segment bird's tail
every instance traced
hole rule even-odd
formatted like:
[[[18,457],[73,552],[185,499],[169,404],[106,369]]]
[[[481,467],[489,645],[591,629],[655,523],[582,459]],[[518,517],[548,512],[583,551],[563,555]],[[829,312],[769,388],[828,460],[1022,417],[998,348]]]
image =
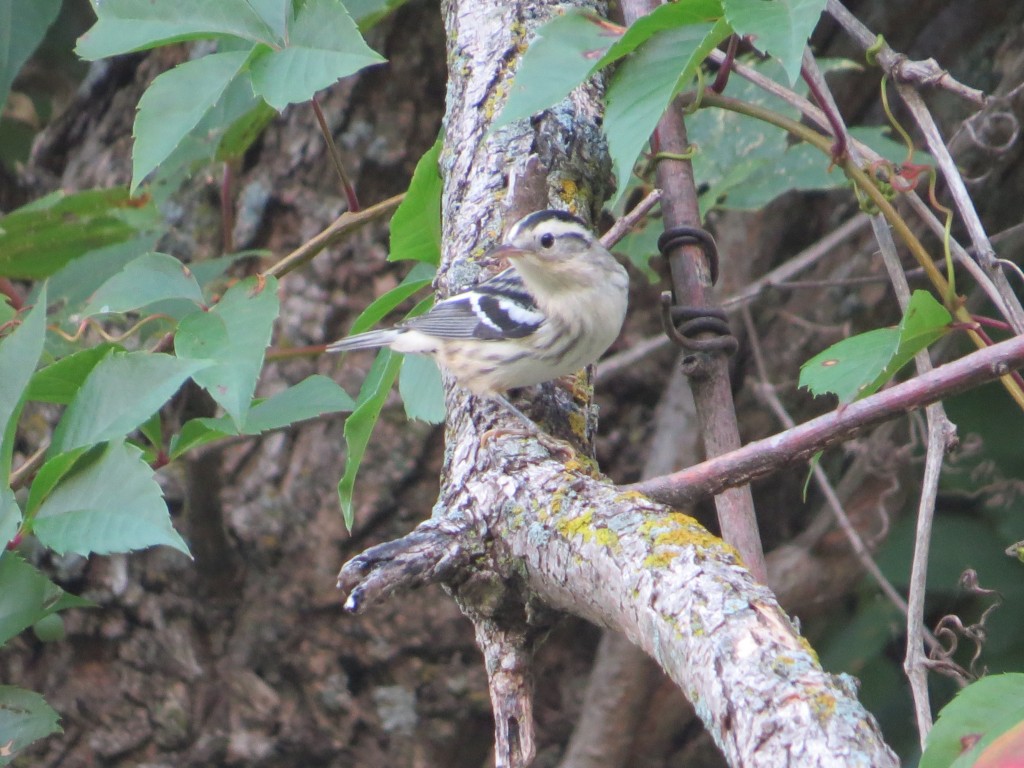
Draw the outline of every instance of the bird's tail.
[[[326,346],[326,352],[342,352],[354,350],[376,348],[388,346],[400,335],[400,331],[393,329],[382,329],[368,332],[345,338]]]

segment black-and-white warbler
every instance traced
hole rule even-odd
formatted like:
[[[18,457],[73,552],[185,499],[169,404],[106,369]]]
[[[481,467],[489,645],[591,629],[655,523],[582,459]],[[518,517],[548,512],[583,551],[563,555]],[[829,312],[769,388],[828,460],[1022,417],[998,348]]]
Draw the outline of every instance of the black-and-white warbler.
[[[526,418],[500,395],[506,390],[545,382],[574,372],[596,361],[618,336],[625,316],[628,296],[628,278],[625,270],[578,218],[562,211],[545,210],[526,215],[509,230],[502,244],[491,250],[490,257],[507,257],[513,266],[468,290],[438,302],[429,312],[388,329],[372,331],[343,339],[326,347],[333,352],[388,346],[397,352],[430,355],[453,375],[459,384],[476,394],[497,398],[522,418]]]

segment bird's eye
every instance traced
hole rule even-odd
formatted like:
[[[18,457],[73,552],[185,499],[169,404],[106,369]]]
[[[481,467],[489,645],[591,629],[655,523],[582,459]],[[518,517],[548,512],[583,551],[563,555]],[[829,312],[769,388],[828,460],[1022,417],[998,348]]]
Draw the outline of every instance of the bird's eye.
[[[545,233],[539,238],[539,242],[542,247],[546,249],[550,248],[554,245],[555,239],[554,235],[550,233]]]

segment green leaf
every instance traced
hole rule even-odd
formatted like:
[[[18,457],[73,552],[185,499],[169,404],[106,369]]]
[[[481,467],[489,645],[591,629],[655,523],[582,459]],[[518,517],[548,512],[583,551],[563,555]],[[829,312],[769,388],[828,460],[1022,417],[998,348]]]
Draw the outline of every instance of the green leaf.
[[[830,392],[838,396],[840,404],[847,404],[869,393],[868,388],[893,357],[899,345],[899,333],[897,329],[887,328],[870,331],[847,338],[831,346],[802,365],[799,384],[817,396]]]
[[[24,393],[42,353],[45,339],[46,307],[46,285],[41,290],[34,307],[27,313],[19,326],[11,333],[0,341],[0,394],[0,478],[6,478],[10,471],[13,452],[14,424],[21,409]]]
[[[717,22],[723,14],[721,0],[686,0],[688,1],[667,3],[656,8],[650,13],[638,18],[610,48],[596,65],[596,69],[602,68],[633,52],[657,32],[695,24]]]
[[[35,741],[54,733],[60,733],[59,716],[45,701],[42,696],[34,692],[11,686],[0,686],[0,747],[0,766],[6,766],[13,760],[16,753]]]
[[[5,551],[0,557],[0,645],[46,616],[58,611],[71,607],[91,605],[88,601],[66,594],[63,590],[26,562],[15,552]]]
[[[255,42],[283,43],[247,0],[112,0],[92,3],[97,16],[97,23],[80,38],[75,50],[83,59],[92,60],[187,40],[227,35]]]
[[[69,355],[46,367],[41,369],[34,374],[27,388],[25,395],[27,400],[67,405],[72,401],[86,379],[96,365],[112,351],[124,349],[119,345],[110,343],[102,343],[96,346]]]
[[[59,553],[74,552],[79,554],[123,552],[164,544],[189,555],[188,548],[173,526],[159,486],[154,479],[153,471],[142,459],[142,453],[138,448],[122,443],[111,443],[100,449],[92,461],[80,461],[71,472],[65,475],[42,503],[32,520],[32,530],[43,545]]]
[[[879,329],[845,339],[830,347],[809,360],[801,366],[800,385],[806,387],[815,395],[831,392],[837,395],[841,404],[846,404],[876,392],[913,358],[920,351],[948,332],[952,318],[946,309],[927,291],[918,290],[913,293],[900,327],[893,329]]]
[[[155,230],[138,235],[123,243],[101,248],[88,252],[69,263],[49,279],[49,288],[52,303],[59,303],[57,313],[52,319],[56,321],[65,321],[77,324],[75,316],[97,289],[133,259],[154,248],[162,232]]]
[[[141,202],[132,200],[125,189],[117,188],[108,190],[94,190],[49,198],[45,207],[37,203],[20,208],[0,219],[0,275],[19,279],[36,280],[52,275],[73,260],[99,248],[128,240],[134,236],[142,222],[132,215]]]
[[[78,462],[85,453],[90,450],[91,446],[84,446],[59,454],[46,461],[40,469],[32,483],[27,503],[27,515],[31,517],[49,493],[56,485]]]
[[[211,365],[208,360],[180,359],[170,355],[144,352],[127,353],[114,351],[97,363],[63,415],[55,430],[50,451],[51,456],[80,447],[122,437],[136,428],[156,411],[179,389],[186,379]]]
[[[614,27],[595,15],[571,11],[555,17],[538,28],[535,38],[523,55],[510,89],[509,98],[493,126],[497,128],[530,116],[559,102],[594,72],[597,61],[621,35]]]
[[[409,0],[345,0],[345,6],[352,17],[359,25],[360,29],[365,31],[378,23],[395,10],[405,4]]]
[[[420,290],[431,285],[436,270],[434,266],[421,262],[414,266],[400,284],[375,300],[356,318],[350,330],[351,335],[365,331],[373,326],[405,300]]]
[[[442,183],[438,163],[442,142],[440,138],[418,161],[406,195],[393,216],[390,225],[390,252],[388,257],[390,261],[413,260],[437,266],[440,262],[441,234],[441,203]]]
[[[243,429],[262,364],[265,350],[270,340],[274,322],[279,311],[276,280],[268,278],[262,286],[256,278],[250,278],[233,285],[210,312],[195,313],[182,319],[175,337],[175,349],[179,357],[186,359],[213,360],[214,364],[197,372],[193,377],[230,415],[239,430]]]
[[[14,78],[44,37],[47,30],[56,18],[62,5],[62,0],[8,0],[0,4],[0,30],[6,30],[0,37],[0,111],[2,111],[7,99]]]
[[[5,546],[13,539],[21,525],[22,517],[21,510],[11,488],[5,485],[0,485],[0,551],[4,550]]]
[[[228,419],[197,418],[190,420],[183,425],[181,431],[171,439],[169,454],[171,460],[175,460],[188,451],[218,440],[239,434]]]
[[[713,24],[695,22],[707,15],[707,9],[716,5],[712,0],[707,0],[686,5],[694,14],[695,24],[656,33],[619,67],[609,86],[604,126],[615,171],[618,192],[609,204],[613,205],[626,186],[637,157],[670,102],[682,85],[688,82],[700,64],[713,48],[730,34],[731,30],[723,20]]]
[[[361,388],[356,407],[346,421],[344,431],[347,447],[344,475],[338,483],[338,493],[346,526],[351,530],[354,520],[354,513],[352,502],[355,480],[371,434],[393,383],[398,374],[403,357],[384,348],[377,356]]]
[[[277,50],[266,48],[259,51],[251,64],[252,79],[255,92],[280,112],[289,104],[310,100],[317,91],[329,86],[338,80],[368,66],[386,61],[366,44],[352,19],[338,0],[307,0],[298,12],[289,33],[287,47]]]
[[[144,307],[155,302],[170,299],[186,299],[200,305],[203,301],[202,290],[187,266],[174,257],[161,253],[149,252],[132,261],[99,288],[83,311],[84,316],[108,313],[123,313]]]
[[[914,290],[899,329],[899,346],[893,358],[882,373],[881,378],[872,391],[876,391],[913,359],[917,352],[928,347],[948,332],[952,317],[948,311],[927,290]]]
[[[249,51],[229,51],[208,55],[196,60],[185,62],[157,77],[140,99],[133,131],[135,142],[133,149],[133,173],[131,187],[133,193],[145,177],[169,156],[210,111],[214,109],[249,58]]]
[[[981,678],[960,691],[953,700],[942,709],[934,726],[927,736],[926,747],[918,768],[945,768],[951,765],[972,765],[980,752],[997,737],[1024,719],[1024,673],[1008,673]],[[965,751],[964,744],[976,742],[975,749]]]
[[[301,382],[253,406],[245,422],[245,433],[255,435],[263,432],[288,426],[294,423],[318,417],[324,414],[352,410],[356,405],[354,400],[333,380],[321,375],[312,375]]]
[[[399,391],[403,400],[407,418],[422,420],[432,424],[442,423],[446,415],[443,384],[440,370],[432,358],[418,355],[405,355],[399,377]]]
[[[726,18],[738,35],[752,35],[754,46],[780,59],[791,87],[799,79],[802,59],[808,40],[826,5],[826,0],[723,0]]]
[[[287,26],[293,15],[293,0],[246,0],[247,3],[279,40],[285,40]]]

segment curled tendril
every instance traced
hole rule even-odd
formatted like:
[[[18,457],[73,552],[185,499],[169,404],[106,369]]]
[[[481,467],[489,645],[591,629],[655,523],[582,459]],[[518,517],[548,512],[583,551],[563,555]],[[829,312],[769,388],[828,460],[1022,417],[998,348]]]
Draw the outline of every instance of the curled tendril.
[[[986,623],[993,611],[1000,607],[1003,601],[1002,595],[996,590],[984,588],[980,584],[977,572],[972,569],[967,569],[961,575],[959,583],[960,587],[971,595],[992,599],[991,603],[984,611],[976,623],[965,626],[960,618],[953,613],[941,618],[934,629],[934,636],[944,645],[933,650],[929,656],[931,668],[964,682],[983,676],[988,669],[982,667],[979,673],[977,665],[987,634]],[[951,660],[958,648],[960,636],[974,644],[974,651],[967,671]]]
[[[885,37],[881,34],[878,34],[874,42],[865,50],[865,59],[869,65],[874,66],[878,64],[877,56],[883,49],[886,45]]]
[[[68,342],[74,343],[80,340],[87,328],[93,328],[98,335],[106,341],[112,343],[119,343],[135,334],[144,326],[156,320],[174,320],[170,316],[163,314],[156,314],[141,319],[122,334],[112,334],[107,332],[98,321],[93,318],[89,318],[80,322],[74,334],[68,334],[57,326],[48,326],[50,330]]]
[[[945,218],[943,241],[944,258],[946,266],[948,289],[944,299],[946,307],[952,311],[956,303],[955,273],[950,245],[953,211],[939,202],[936,195],[937,173],[932,166],[913,163],[914,145],[908,132],[896,118],[891,110],[888,98],[888,74],[881,78],[880,95],[884,111],[892,127],[901,137],[907,152],[906,158],[896,171],[893,165],[889,164],[889,182],[897,192],[908,192],[915,189],[921,176],[926,174],[929,181],[928,186],[929,200],[933,208],[941,212]]]

